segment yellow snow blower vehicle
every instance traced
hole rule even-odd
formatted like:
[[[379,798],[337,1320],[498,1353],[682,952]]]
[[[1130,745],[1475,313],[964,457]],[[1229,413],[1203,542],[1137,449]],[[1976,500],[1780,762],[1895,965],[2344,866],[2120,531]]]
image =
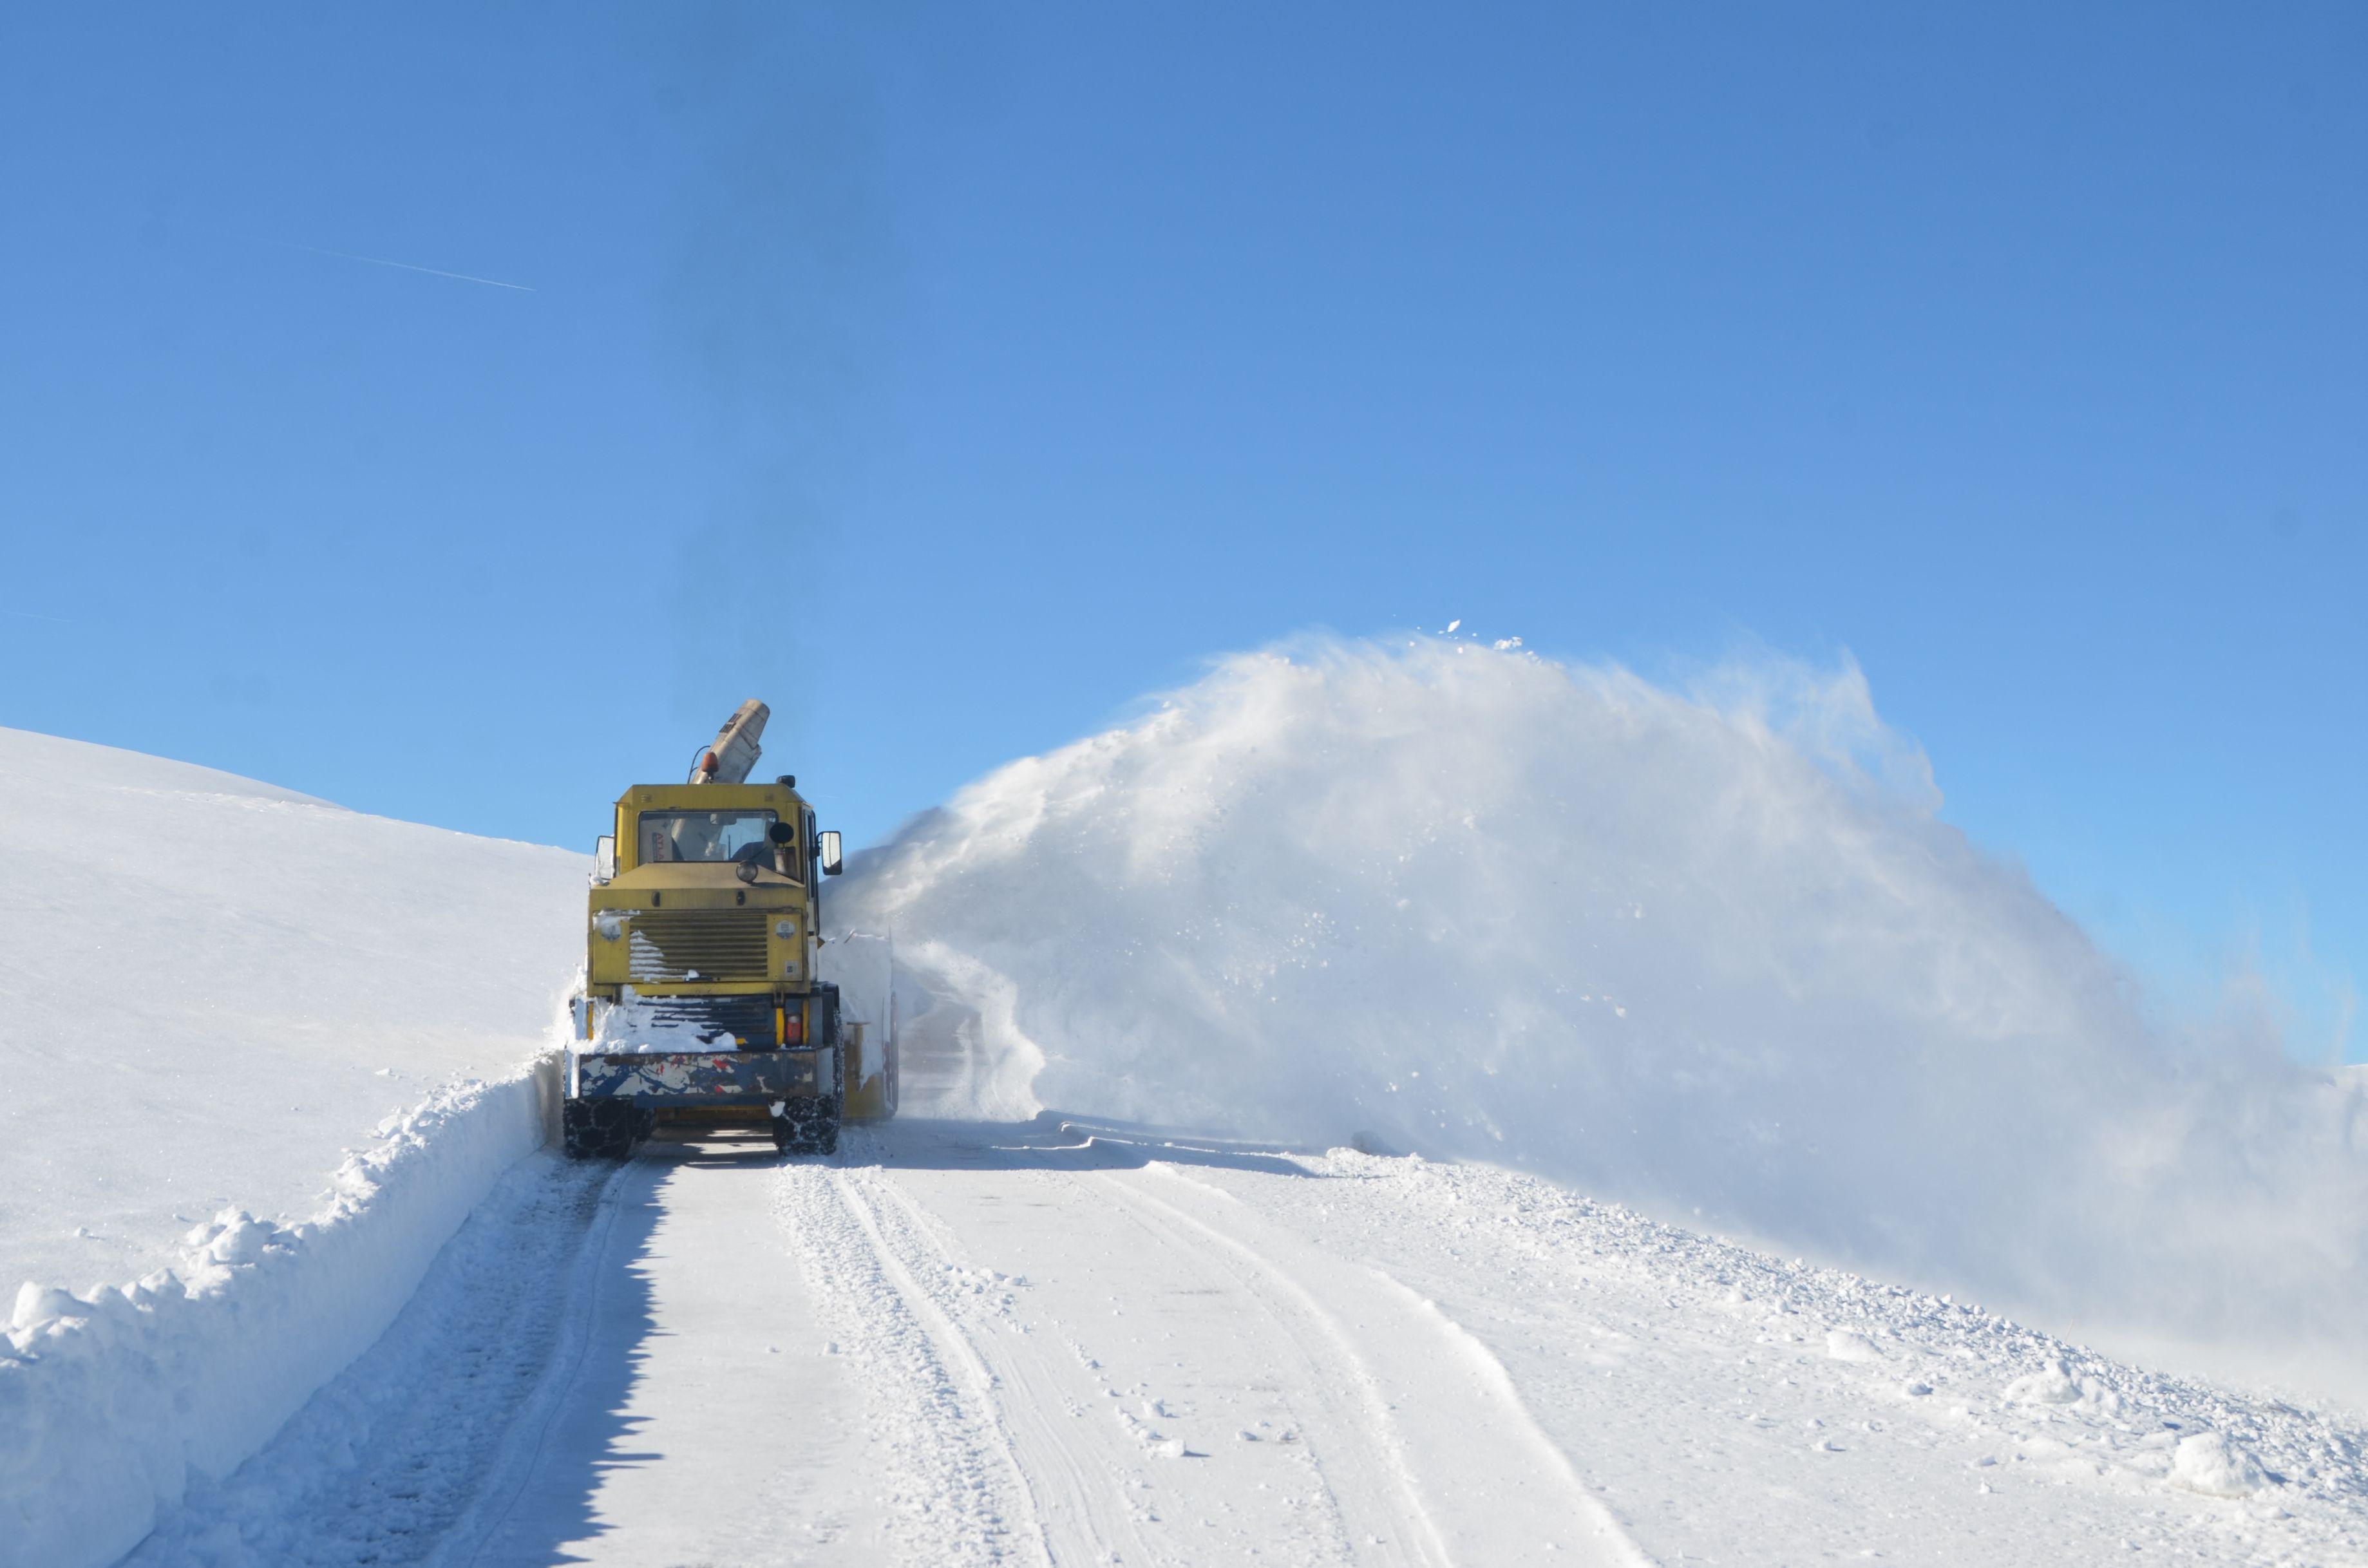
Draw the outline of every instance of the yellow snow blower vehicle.
[[[894,1039],[865,1041],[866,1028],[894,1029],[887,1017],[868,1025],[843,1016],[839,985],[821,980],[820,880],[841,871],[839,835],[816,831],[814,812],[786,774],[768,783],[747,783],[769,710],[754,699],[743,705],[695,760],[686,784],[634,786],[616,801],[614,834],[598,838],[589,901],[585,992],[575,999],[562,1116],[565,1149],[572,1157],[623,1157],[659,1124],[768,1123],[777,1146],[793,1153],[834,1152],[842,1120],[893,1116],[897,1094]]]

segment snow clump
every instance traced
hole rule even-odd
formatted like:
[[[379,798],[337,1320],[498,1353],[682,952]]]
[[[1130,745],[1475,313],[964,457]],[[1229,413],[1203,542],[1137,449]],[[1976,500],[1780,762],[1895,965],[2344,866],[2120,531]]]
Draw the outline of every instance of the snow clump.
[[[2268,1478],[2253,1456],[2218,1432],[2203,1431],[2181,1438],[2174,1450],[2170,1479],[2175,1485],[2207,1495],[2233,1497],[2248,1496],[2268,1485]]]

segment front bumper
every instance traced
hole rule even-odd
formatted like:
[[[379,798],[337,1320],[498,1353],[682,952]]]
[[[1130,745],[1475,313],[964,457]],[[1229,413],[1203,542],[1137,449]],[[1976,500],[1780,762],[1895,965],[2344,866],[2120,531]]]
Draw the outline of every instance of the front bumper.
[[[572,1098],[629,1098],[654,1108],[672,1105],[707,1107],[767,1105],[790,1096],[821,1096],[828,1094],[837,1075],[836,1049],[712,1052],[569,1053],[568,1096]]]

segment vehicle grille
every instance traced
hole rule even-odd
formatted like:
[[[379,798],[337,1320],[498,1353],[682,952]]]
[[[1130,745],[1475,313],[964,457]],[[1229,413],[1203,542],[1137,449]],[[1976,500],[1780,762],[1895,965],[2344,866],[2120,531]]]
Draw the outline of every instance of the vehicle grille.
[[[767,912],[751,910],[709,911],[639,911],[631,919],[628,963],[631,980],[650,982],[744,982],[768,979]]]

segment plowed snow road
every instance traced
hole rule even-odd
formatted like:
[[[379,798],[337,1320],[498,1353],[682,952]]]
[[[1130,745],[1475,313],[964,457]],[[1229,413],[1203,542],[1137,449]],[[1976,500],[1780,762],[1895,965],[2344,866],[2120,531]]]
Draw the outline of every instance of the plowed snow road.
[[[1946,1563],[2135,1561],[2130,1549],[2214,1560],[2361,1561],[2359,1434],[2136,1374],[1913,1293],[1785,1265],[1504,1173],[1348,1153],[1298,1154],[1049,1116],[1021,1125],[909,1120],[851,1133],[832,1160],[780,1160],[763,1141],[657,1142],[616,1168],[538,1156],[510,1174],[450,1246],[396,1326],[221,1490],[195,1497],[129,1561],[144,1565],[423,1563],[484,1568],[583,1562],[638,1568],[776,1564],[1465,1564],[1790,1562],[1844,1556]],[[2184,1424],[2245,1432],[2267,1458],[2306,1449],[2336,1460],[2271,1508],[2170,1487],[2166,1401]],[[2000,1391],[2067,1353],[2113,1397],[2020,1403]]]
[[[219,1496],[199,1499],[132,1561],[164,1562],[248,1550],[272,1562],[529,1563],[1216,1562],[1426,1564],[1628,1561],[1606,1514],[1515,1400],[1500,1369],[1425,1302],[1376,1273],[1296,1244],[1190,1174],[1197,1164],[1310,1180],[1299,1165],[1252,1150],[1151,1145],[1049,1119],[1017,1128],[918,1122],[849,1136],[837,1160],[781,1162],[763,1140],[655,1142],[614,1172],[541,1158],[513,1176],[454,1244],[398,1327]]]

